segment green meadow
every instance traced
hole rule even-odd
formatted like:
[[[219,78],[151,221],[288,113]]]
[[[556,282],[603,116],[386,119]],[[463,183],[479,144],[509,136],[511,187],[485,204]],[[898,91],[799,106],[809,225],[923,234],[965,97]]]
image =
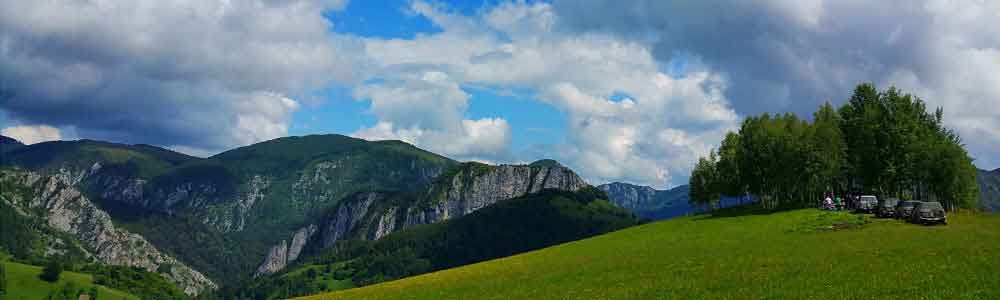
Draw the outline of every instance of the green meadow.
[[[56,293],[70,286],[88,293],[94,285],[92,275],[64,271],[57,282],[51,283],[40,279],[39,276],[42,272],[42,267],[10,262],[1,262],[6,266],[7,278],[7,295],[0,295],[0,299],[7,300],[30,300],[47,299],[51,294]],[[98,300],[130,300],[139,298],[124,292],[97,285]],[[58,296],[54,299],[63,299]]]
[[[803,209],[769,213],[755,208],[737,208],[714,213],[651,223],[595,237],[509,257],[370,286],[308,297],[302,299],[1000,299],[1000,217],[986,214],[951,214],[947,226],[921,226],[890,219],[875,219],[868,216]]]

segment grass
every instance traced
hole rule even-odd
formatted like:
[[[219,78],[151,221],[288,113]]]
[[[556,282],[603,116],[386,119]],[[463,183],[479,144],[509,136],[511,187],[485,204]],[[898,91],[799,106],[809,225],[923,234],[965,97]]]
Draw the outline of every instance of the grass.
[[[643,225],[600,236],[510,257],[371,286],[309,297],[303,299],[995,299],[1000,298],[1000,231],[1000,217],[989,215],[951,215],[947,226],[920,226],[889,219],[865,219],[861,221],[846,213],[829,213],[809,208],[782,212],[739,214],[730,212],[681,218]],[[845,222],[852,226],[834,226]]]
[[[0,297],[0,299],[6,300],[37,299],[44,299],[48,296],[50,292],[57,291],[70,282],[74,283],[77,288],[82,288],[83,291],[88,291],[93,285],[93,277],[90,275],[66,271],[61,274],[59,281],[52,283],[40,279],[39,276],[42,272],[42,267],[34,266],[11,262],[3,262],[6,268],[8,293]],[[124,292],[98,285],[98,299],[105,300],[123,300],[140,299]]]

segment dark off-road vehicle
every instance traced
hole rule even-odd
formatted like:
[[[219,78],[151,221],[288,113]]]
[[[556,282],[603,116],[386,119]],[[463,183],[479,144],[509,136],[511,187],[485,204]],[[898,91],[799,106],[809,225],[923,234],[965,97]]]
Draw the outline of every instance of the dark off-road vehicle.
[[[879,200],[875,213],[874,213],[876,217],[885,218],[894,216],[897,204],[899,203],[899,199],[895,198],[888,198]]]
[[[914,208],[921,201],[902,201],[897,205],[896,212],[896,217],[900,219],[907,220],[909,219],[912,213]]]
[[[920,202],[914,207],[909,220],[911,223],[928,224],[947,224],[945,210],[939,202]]]
[[[855,211],[860,212],[869,213],[874,212],[877,205],[878,201],[877,197],[869,195],[861,196],[860,197],[857,202]]]

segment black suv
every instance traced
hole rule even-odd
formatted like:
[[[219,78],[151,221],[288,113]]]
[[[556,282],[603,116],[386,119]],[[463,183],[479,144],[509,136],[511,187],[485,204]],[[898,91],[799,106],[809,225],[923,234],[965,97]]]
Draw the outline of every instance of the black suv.
[[[893,198],[887,198],[885,199],[881,199],[879,200],[874,213],[876,217],[890,217],[895,215],[896,206],[899,202],[899,199]]]
[[[913,223],[928,224],[947,224],[945,211],[939,202],[919,202],[913,209],[909,221]]]
[[[912,213],[914,208],[921,201],[902,201],[897,205],[896,210],[896,218],[907,220],[909,219]]]

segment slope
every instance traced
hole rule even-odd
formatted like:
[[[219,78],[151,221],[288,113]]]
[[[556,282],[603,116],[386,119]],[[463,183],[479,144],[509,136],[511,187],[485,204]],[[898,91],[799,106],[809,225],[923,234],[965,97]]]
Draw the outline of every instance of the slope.
[[[243,293],[269,299],[283,298],[336,288],[328,285],[332,279],[343,287],[370,284],[515,254],[635,225],[639,222],[630,213],[607,202],[603,193],[595,188],[589,187],[576,192],[549,190],[501,202],[458,218],[438,223],[419,226],[393,234],[374,242],[357,241],[290,270],[285,274],[260,281]]]
[[[839,221],[817,227],[816,223],[837,220],[866,221],[854,215],[838,215],[810,209],[772,213],[727,210],[716,214],[681,218],[649,224],[516,256],[376,285],[311,297],[303,299],[735,299],[828,299],[986,299],[1000,297],[998,272],[1000,263],[996,256],[1000,248],[1000,217],[989,215],[952,215],[948,226],[927,227],[880,219],[856,229],[830,230]]]
[[[45,299],[51,294],[57,294],[62,291],[70,289],[85,293],[91,293],[92,287],[96,287],[98,299],[107,300],[140,299],[133,295],[101,285],[95,285],[93,276],[74,272],[66,271],[61,274],[59,282],[49,282],[41,280],[39,276],[42,272],[42,267],[10,262],[1,262],[6,268],[8,293],[0,298],[1,299]]]

